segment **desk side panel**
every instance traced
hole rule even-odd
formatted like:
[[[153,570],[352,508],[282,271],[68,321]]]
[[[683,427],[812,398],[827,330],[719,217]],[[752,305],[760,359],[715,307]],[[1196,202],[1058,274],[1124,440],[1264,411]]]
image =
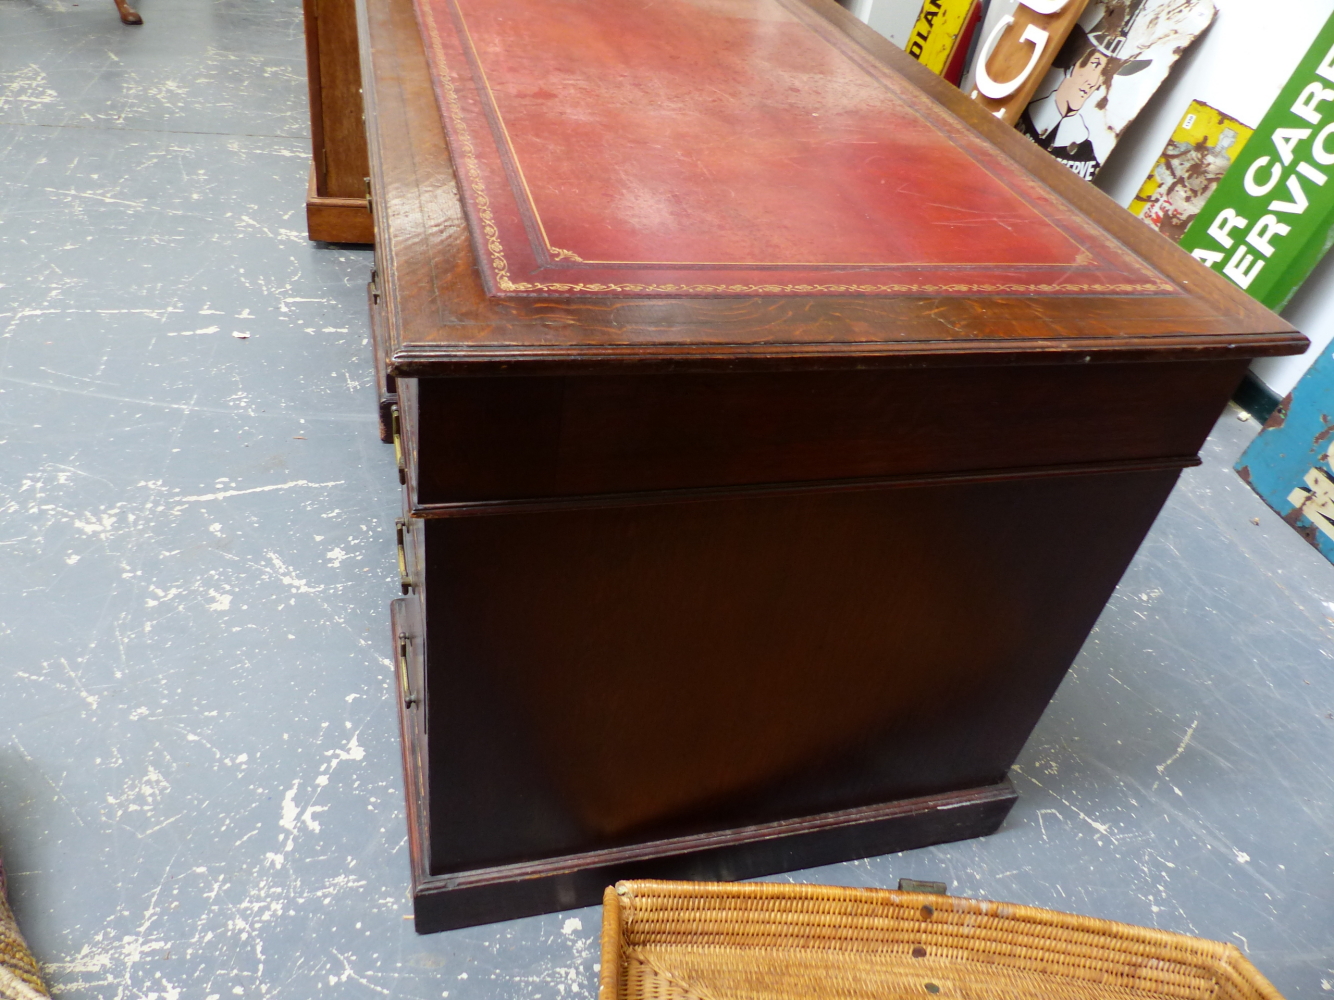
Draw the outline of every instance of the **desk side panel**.
[[[594,509],[426,520],[428,727],[430,740],[432,876],[991,785],[1003,779],[1177,477],[1169,470]]]

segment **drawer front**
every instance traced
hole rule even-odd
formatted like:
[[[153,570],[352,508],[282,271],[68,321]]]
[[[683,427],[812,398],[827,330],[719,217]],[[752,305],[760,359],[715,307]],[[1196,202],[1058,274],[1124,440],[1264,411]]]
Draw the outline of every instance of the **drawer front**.
[[[417,505],[517,500],[1014,469],[1194,456],[1245,369],[1246,361],[1231,361],[747,374],[473,378],[398,380]]]

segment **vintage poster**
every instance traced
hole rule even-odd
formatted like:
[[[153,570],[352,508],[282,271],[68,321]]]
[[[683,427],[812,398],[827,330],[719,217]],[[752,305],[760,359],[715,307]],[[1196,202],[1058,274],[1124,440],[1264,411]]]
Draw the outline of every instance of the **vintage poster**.
[[[1128,209],[1162,234],[1178,242],[1240,153],[1254,130],[1238,120],[1200,101],[1193,101]]]
[[[1334,562],[1334,418],[1334,353],[1327,346],[1288,397],[1283,400],[1235,465],[1239,474],[1270,507],[1328,559]]]
[[[1212,0],[1092,0],[1053,62],[1052,67],[1021,116],[1017,127],[1069,168],[1086,179],[1093,179],[1125,130],[1161,84],[1181,53],[1207,28],[1217,13]]]
[[[1007,12],[1000,13],[996,21],[978,34],[980,44],[974,60],[969,97],[1006,124],[1015,125],[1046,75],[1049,68],[1082,15],[1089,0],[1020,0]]]
[[[1246,147],[1180,241],[1182,248],[1272,309],[1282,309],[1329,248],[1334,227],[1334,184],[1327,183],[1334,170],[1334,20],[1332,16],[1323,26],[1297,68],[1262,119]]]

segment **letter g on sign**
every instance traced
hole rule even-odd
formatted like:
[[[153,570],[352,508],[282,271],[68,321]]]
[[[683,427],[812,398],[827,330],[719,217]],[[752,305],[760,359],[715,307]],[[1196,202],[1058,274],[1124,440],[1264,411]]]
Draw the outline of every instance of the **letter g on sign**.
[[[1012,16],[1005,16],[995,27],[987,39],[977,60],[976,81],[977,90],[986,97],[995,100],[1002,100],[1017,91],[1033,71],[1041,57],[1050,36],[1047,31],[1033,24],[1026,25],[1018,43],[1031,42],[1034,50],[1025,68],[1012,80],[1002,83],[991,77],[987,71],[986,65],[994,51],[1001,35],[1016,19]],[[1051,16],[1059,13],[1069,4],[1071,0],[1021,0],[1021,5],[1041,16]]]
[[[1014,17],[1007,15],[996,26],[987,40],[979,57],[976,73],[976,85],[979,92],[992,100],[1001,100],[1013,94],[1025,81],[1038,63],[1049,38],[1049,33],[1033,24],[1026,26],[1020,38],[1020,42],[1032,42],[1035,48],[1025,68],[1010,81],[1003,83],[995,81],[987,72],[986,64],[993,52],[1000,35],[1014,21]]]

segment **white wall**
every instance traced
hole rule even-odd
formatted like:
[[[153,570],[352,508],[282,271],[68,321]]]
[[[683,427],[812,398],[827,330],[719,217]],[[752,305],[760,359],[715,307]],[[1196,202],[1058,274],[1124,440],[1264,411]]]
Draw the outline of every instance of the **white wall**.
[[[861,0],[862,10],[853,10],[863,21],[899,46],[903,48],[916,21],[921,6],[913,0]]]
[[[1334,12],[1334,0],[1214,0],[1219,13],[1210,29],[1185,53],[1153,99],[1127,131],[1095,182],[1121,205],[1129,204],[1191,101],[1199,99],[1255,127],[1326,19]],[[1334,256],[1331,252],[1284,311],[1284,316],[1311,339],[1313,348],[1301,357],[1261,359],[1252,367],[1257,376],[1279,395],[1287,394],[1313,360],[1334,338]],[[861,0],[863,20],[901,46],[910,32],[920,5],[918,0]],[[1018,0],[993,0],[986,28],[1014,9]]]

